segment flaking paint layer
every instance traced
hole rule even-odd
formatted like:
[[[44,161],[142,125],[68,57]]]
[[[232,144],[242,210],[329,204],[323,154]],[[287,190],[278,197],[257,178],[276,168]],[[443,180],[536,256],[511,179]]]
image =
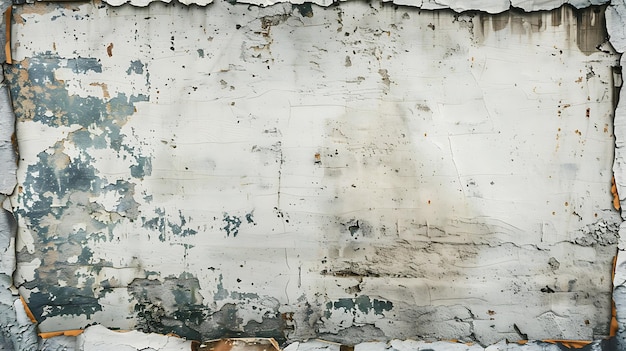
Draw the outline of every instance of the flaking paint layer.
[[[19,186],[11,201],[19,224],[17,281],[43,330],[79,328],[95,322],[112,327],[176,333],[193,338],[256,335],[291,340],[320,336],[351,344],[370,338],[455,338],[490,343],[506,338],[589,338],[607,335],[610,300],[610,264],[615,251],[620,215],[611,209],[612,117],[616,55],[605,41],[603,7],[576,11],[569,7],[530,15],[514,12],[498,16],[420,11],[411,7],[351,2],[332,8],[279,5],[263,9],[221,2],[203,9],[155,3],[143,9],[96,4],[26,5],[16,10],[14,65],[7,68],[17,118],[20,147]],[[528,314],[519,316],[520,303]]]

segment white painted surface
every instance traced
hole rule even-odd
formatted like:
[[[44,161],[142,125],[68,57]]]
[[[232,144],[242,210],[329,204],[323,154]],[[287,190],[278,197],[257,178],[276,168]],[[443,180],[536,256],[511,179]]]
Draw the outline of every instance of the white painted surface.
[[[27,195],[14,194],[15,210],[31,208],[40,198],[50,198],[55,207],[76,210],[60,220],[49,218],[50,238],[61,241],[100,223],[112,228],[81,243],[94,253],[87,263],[77,264],[77,252],[57,246],[63,260],[54,261],[57,269],[80,276],[75,285],[101,295],[105,280],[113,289],[98,298],[103,310],[90,316],[54,315],[39,324],[42,330],[82,327],[92,321],[126,329],[142,323],[133,308],[140,303],[128,288],[136,277],[160,281],[188,274],[198,279],[200,289],[191,296],[214,313],[230,303],[238,304],[241,328],[275,313],[294,313],[296,326],[289,338],[300,339],[320,334],[350,341],[350,327],[372,326],[375,338],[475,338],[484,343],[518,339],[515,327],[533,338],[593,338],[605,334],[609,315],[610,267],[619,215],[611,209],[610,183],[613,158],[612,101],[615,54],[597,51],[582,53],[575,39],[579,25],[567,10],[521,18],[460,15],[351,2],[332,9],[313,8],[313,17],[302,17],[288,4],[264,9],[219,3],[203,9],[154,4],[146,9],[93,7],[89,4],[20,10],[15,28],[14,60],[32,65],[48,50],[63,68],[50,69],[68,95],[107,101],[123,94],[148,96],[121,127],[123,150],[78,145],[73,138],[80,125],[55,125],[23,119],[18,126],[22,162],[17,176]],[[104,185],[131,182],[134,213],[118,187],[105,187],[87,194],[77,191],[61,194],[36,190],[26,179],[42,152],[55,156],[60,169],[74,163],[93,167]],[[363,296],[394,305],[389,311],[327,306]],[[45,251],[29,230],[21,230],[18,247],[35,256]],[[69,59],[96,58],[102,71],[72,71]],[[130,169],[138,156],[150,158],[151,172],[136,178]],[[18,268],[18,284],[29,283],[37,270],[30,259]],[[112,133],[96,123],[85,128],[92,137]],[[145,224],[153,220],[164,222],[163,232]],[[31,228],[28,215],[19,217],[19,226]],[[183,237],[173,232],[175,227],[196,232]],[[309,303],[316,319],[307,319],[304,302]],[[166,300],[165,312],[175,311],[177,304]],[[80,205],[97,209],[86,214],[75,209]],[[132,62],[141,62],[142,69],[132,69]],[[60,277],[56,285],[73,284]],[[28,298],[34,289],[21,288]]]

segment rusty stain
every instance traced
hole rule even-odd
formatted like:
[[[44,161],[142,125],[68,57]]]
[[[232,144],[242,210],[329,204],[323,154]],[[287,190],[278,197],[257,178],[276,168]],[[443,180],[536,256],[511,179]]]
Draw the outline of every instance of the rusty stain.
[[[103,92],[103,97],[106,98],[110,98],[110,93],[109,95],[108,87],[106,83],[94,83],[96,82],[88,84],[91,86],[97,86],[101,88]],[[135,111],[136,113],[136,110]]]
[[[19,297],[22,304],[25,312],[28,317],[32,323],[37,323],[37,321],[35,317],[30,309],[27,304],[24,298],[20,295]]]
[[[11,47],[11,26],[12,10],[13,6],[9,6],[5,12],[4,14],[5,16],[4,20],[6,25],[5,32],[5,60],[7,64],[12,64]]]
[[[571,348],[578,349],[583,348],[592,343],[592,341],[580,340],[558,340],[549,339],[545,340],[541,340],[544,342],[561,345],[571,349]]]
[[[112,57],[112,52],[114,45],[113,43],[110,43],[107,47],[106,49],[108,57]]]
[[[13,147],[14,152],[19,155],[19,145],[17,140],[17,136],[15,132],[11,134],[11,143]],[[18,163],[18,158],[15,159],[16,163]]]
[[[620,210],[621,206],[618,192],[617,187],[615,180],[615,177],[612,177],[611,184],[611,193],[613,197],[613,206],[615,210]]]
[[[83,333],[83,329],[75,329],[71,330],[67,330],[51,332],[42,332],[37,335],[43,339],[47,339],[59,336],[64,336],[75,337]]]

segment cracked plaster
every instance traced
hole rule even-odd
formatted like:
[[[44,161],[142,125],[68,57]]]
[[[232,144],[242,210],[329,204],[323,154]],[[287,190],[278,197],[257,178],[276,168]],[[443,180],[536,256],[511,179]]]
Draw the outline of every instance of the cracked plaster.
[[[81,96],[88,101],[90,96],[96,95],[105,100],[112,96],[120,96],[120,89],[135,93],[125,96],[125,100],[121,100],[122,106],[130,105],[132,108],[137,103],[145,103],[146,100],[142,100],[141,97],[143,94],[142,82],[147,82],[148,69],[153,69],[150,71],[154,77],[155,71],[159,72],[158,66],[155,68],[156,63],[151,62],[151,64],[146,66],[141,66],[130,64],[129,67],[119,67],[123,70],[127,68],[131,74],[126,74],[133,79],[125,83],[132,88],[130,90],[124,87],[111,89],[110,84],[105,88],[95,81],[96,85],[88,85],[93,88],[88,88],[80,83],[76,78],[82,74],[86,74],[97,77],[98,71],[98,64],[89,66],[89,61],[79,62],[69,60],[67,54],[63,54],[57,57],[48,55],[38,57],[34,60],[31,59],[29,63],[39,64],[40,63],[49,68],[51,64],[56,65],[52,70],[55,76],[51,80],[52,84],[56,80],[62,81],[66,85],[59,87],[63,90],[67,89],[68,93],[77,96]],[[546,245],[553,247],[549,250],[554,250],[554,247],[564,247],[558,251],[562,252],[564,256],[555,259],[550,261],[551,263],[550,267],[559,269],[566,266],[571,266],[570,260],[568,261],[566,253],[570,252],[574,258],[572,262],[576,267],[576,262],[591,262],[583,257],[592,257],[596,255],[589,247],[598,248],[604,247],[603,243],[598,243],[597,240],[607,240],[607,236],[603,235],[594,239],[590,242],[590,236],[585,234],[597,233],[601,228],[596,226],[604,228],[604,234],[614,235],[616,229],[608,229],[615,225],[613,220],[603,221],[588,224],[595,227],[584,227],[580,229],[579,234],[575,234],[576,230],[568,232],[575,235],[566,239],[558,238],[558,233],[563,232],[557,229],[556,231],[549,227],[542,228],[540,237],[534,238],[515,238],[507,233],[506,228],[501,229],[501,234],[505,236],[507,242],[511,241],[511,247],[515,248],[520,247],[529,252],[534,252],[533,245],[538,245],[537,242],[547,242],[547,244],[539,244],[542,249],[546,249]],[[404,268],[400,265],[389,273],[383,270],[394,266],[391,264],[393,257],[386,257],[384,254],[380,255],[381,251],[373,251],[371,257],[375,257],[381,263],[377,266],[383,271],[376,271],[372,272],[368,266],[367,261],[361,262],[358,257],[349,257],[349,259],[340,260],[341,263],[337,266],[325,266],[326,272],[322,274],[338,277],[345,277],[338,280],[344,280],[348,284],[342,284],[349,288],[351,284],[361,291],[365,290],[367,292],[370,283],[372,291],[369,296],[375,296],[377,294],[384,294],[379,291],[387,284],[376,283],[375,277],[380,277],[384,279],[392,279],[393,283],[392,285],[398,282],[397,278],[387,277],[398,273],[397,269],[400,269],[401,278],[407,279],[422,274],[409,266]],[[109,184],[116,184],[116,188],[111,188],[112,191],[96,196],[86,194],[84,195],[74,192],[75,200],[80,202],[86,200],[90,203],[98,204],[101,208],[95,208],[96,213],[102,213],[96,217],[96,221],[103,222],[101,215],[110,216],[116,213],[121,213],[122,217],[128,217],[136,219],[140,218],[136,209],[138,205],[137,201],[133,199],[129,199],[125,194],[136,193],[137,189],[133,189],[129,188],[122,183],[109,181]],[[427,316],[430,314],[435,317],[424,322],[425,325],[432,323],[441,323],[437,329],[445,331],[449,327],[452,334],[461,332],[468,336],[473,332],[469,329],[463,332],[464,325],[474,328],[476,326],[471,323],[467,324],[465,320],[474,319],[473,312],[467,310],[462,308],[458,311],[454,310],[458,307],[452,306],[452,309],[448,310],[445,308],[431,312],[425,311],[415,311],[421,316]],[[165,210],[157,208],[153,211],[160,217],[153,218],[162,218],[156,222],[147,224],[150,228],[162,231],[162,235],[158,239],[161,243],[171,239],[177,235],[183,238],[189,235],[193,235],[191,231],[198,231],[189,225],[193,218],[184,216],[181,211],[177,214],[167,214],[159,212]],[[264,214],[252,209],[245,209],[237,213],[228,213],[224,212],[221,216],[217,216],[222,220],[224,224],[220,229],[227,234],[233,235],[225,235],[234,239],[237,236],[241,237],[243,233],[247,233],[257,225],[261,218],[265,218]],[[110,265],[112,266],[105,265],[101,268],[103,272],[102,276],[107,277],[114,277],[117,282],[110,286],[113,292],[117,288],[127,286],[132,282],[136,282],[133,277],[141,276],[154,278],[159,276],[160,273],[163,277],[168,275],[163,272],[157,273],[144,269],[142,264],[137,265],[129,262],[121,264],[123,266]],[[624,27],[623,22],[624,5],[621,3],[615,3],[607,8],[607,19],[608,23],[607,27],[611,36],[611,42],[618,52],[622,52],[624,39],[620,36],[623,32]],[[251,296],[246,297],[233,286],[226,288],[222,286],[221,291],[219,288],[220,284],[223,284],[221,275],[215,282],[219,283],[217,291],[213,295],[213,299],[221,298],[227,300],[235,301],[239,300],[248,302],[255,301],[252,305],[262,309],[266,308],[271,314],[275,307],[271,307],[277,302],[258,300],[258,296]],[[345,300],[345,296],[335,300],[331,300],[331,304],[339,304],[339,306],[344,306],[336,311],[344,310],[350,314],[349,318],[357,318],[359,323],[363,323],[366,325],[377,319],[374,304],[376,300],[368,297],[367,300],[369,305],[363,305],[363,307],[350,307],[355,308],[353,312],[349,312],[349,308],[345,304],[349,302],[356,306],[357,299],[351,301]],[[120,172],[124,170],[131,170],[131,176],[135,178],[139,178],[152,175],[149,173],[155,170],[159,171],[159,166],[155,167],[154,160],[151,164],[147,164],[146,161],[139,158],[133,158],[137,153],[132,151],[126,146],[124,146],[122,137],[122,144],[119,144],[120,149],[128,152],[128,156],[127,160],[130,160],[128,164],[121,163],[118,167]],[[362,236],[362,238],[367,240],[368,236],[372,232],[372,228],[380,228],[381,222],[374,222],[374,225],[369,221],[348,218],[348,220],[338,218],[336,222],[337,227],[340,228],[353,237],[358,236]],[[615,135],[616,139],[615,160],[615,175],[617,184],[619,189],[623,189],[623,172],[621,169],[622,161],[621,148],[622,132],[626,129],[622,127],[623,113],[622,109],[618,106],[615,115]],[[279,157],[277,158],[279,167],[278,168],[279,182],[282,182],[282,186],[289,181],[289,177],[281,177],[281,173],[287,175],[287,173],[282,168],[283,163],[288,161],[294,157],[293,153],[285,155],[284,151],[285,143],[284,139],[277,142],[271,143],[263,147],[259,147],[257,152],[259,152],[263,155],[275,155],[278,153]],[[448,233],[452,231],[455,225],[458,226],[458,223],[448,223],[446,227],[442,229],[436,226],[432,228],[428,223],[425,227],[420,224],[410,222],[402,222],[398,221],[396,225],[401,225],[413,232],[420,233],[430,238],[433,234],[435,238],[442,237],[441,233]],[[489,240],[481,239],[472,239],[470,246],[481,247],[480,245],[484,245],[484,248],[491,250],[486,253],[485,258],[494,258],[493,265],[501,265],[504,263],[497,260],[497,257],[505,257],[511,254],[507,251],[506,247]],[[262,21],[258,24],[262,34],[265,29],[269,35],[269,27],[278,25],[289,17],[281,17],[285,15],[280,10],[285,8],[279,6],[265,10],[261,10],[271,13],[278,9],[277,14],[273,14],[274,17],[264,17],[270,22]],[[78,139],[76,132],[81,130],[75,128],[70,122],[68,128],[43,128],[38,131],[49,135],[52,133],[60,133],[58,138],[63,138],[69,135],[73,135],[75,144],[84,139]],[[350,144],[350,142],[361,140],[362,134],[357,133],[345,135],[345,133],[327,141],[328,143],[325,148],[331,151],[335,147],[344,143]],[[75,150],[69,149],[61,149],[60,153],[55,152],[50,154],[52,158],[47,160],[48,163],[53,162],[68,162],[63,159],[69,157],[73,160],[81,160],[80,150]],[[20,157],[23,157],[26,164],[30,164],[39,157],[37,153],[41,148],[35,143],[24,144],[24,150],[20,149]],[[526,10],[536,10],[558,7],[563,2],[523,2],[525,3],[515,4],[516,7],[520,7]],[[618,307],[618,319],[621,321],[620,326],[622,331],[624,324],[622,321],[623,305],[622,290],[623,286],[621,284],[616,284],[615,300]],[[382,91],[389,91],[391,81],[389,77],[394,77],[397,75],[391,74],[388,68],[380,69],[376,72],[381,78],[383,82]],[[334,312],[327,316],[319,316],[316,318],[321,318],[326,321],[324,325],[328,324],[330,332],[327,337],[332,338],[334,334],[332,324],[334,319],[338,323],[345,323],[340,315],[334,317]],[[500,5],[494,5],[491,1],[489,6],[482,4],[471,4],[480,9],[489,12],[499,12],[508,8],[508,3],[504,3]],[[350,126],[350,119],[331,122],[326,128],[328,129],[321,131],[330,135],[333,131],[346,125]],[[289,213],[281,208],[277,208],[274,213],[282,224],[283,226],[290,222],[293,223],[295,218],[289,218]],[[81,260],[87,260],[87,263],[93,256],[93,252],[78,251],[68,259],[77,262]],[[12,188],[12,179],[16,179],[11,172],[12,167],[7,167],[3,172],[2,181],[10,187],[6,189]],[[195,289],[185,288],[181,292],[185,298],[192,302],[191,305],[195,304],[194,299],[200,299],[204,296],[189,293]],[[185,244],[182,239],[176,239],[181,241],[179,253],[184,259],[193,248],[190,244]],[[285,256],[287,268],[289,266],[287,250],[277,250],[269,251],[270,257],[278,257]],[[569,282],[564,281],[551,285],[554,282],[548,282],[551,284],[546,284],[546,288],[554,291],[555,287],[567,290]],[[124,114],[113,116],[113,121],[117,121],[106,132],[110,132],[116,125],[119,126],[119,122],[126,123],[126,118]],[[270,128],[266,130],[271,137],[278,140],[283,129],[277,128]],[[423,252],[426,256],[432,250],[441,250],[441,247],[433,249],[432,244],[423,248],[421,244],[414,248],[416,250],[424,250],[419,252]],[[6,157],[14,157],[13,147],[6,146],[10,144],[5,143],[2,150],[2,155],[6,155]],[[107,46],[106,51],[109,57],[113,56],[110,53],[116,54],[120,49],[120,44]],[[388,133],[393,134],[398,132],[385,126],[377,126],[379,134]],[[182,142],[177,144],[174,140],[162,140],[163,144],[169,147],[185,146]],[[200,287],[201,282],[193,283],[196,278],[192,277],[181,277],[182,281],[187,281],[192,282],[192,285],[181,285],[191,287],[195,286]],[[539,335],[542,331],[532,331],[531,325],[523,326],[524,332],[534,335]],[[80,231],[84,231],[91,228],[89,223],[84,224],[80,224],[72,230]],[[464,255],[459,257],[462,261],[476,253],[466,252],[462,250],[457,254]],[[450,3],[446,5],[451,7],[455,10],[459,11],[467,9],[456,3]],[[320,158],[325,166],[326,165],[329,153],[320,152]],[[234,87],[234,85],[227,85],[230,83],[225,79],[221,79],[220,83],[224,88],[229,89]],[[6,229],[2,233],[12,233],[11,224],[7,223],[1,227]],[[295,339],[307,336],[306,331],[304,335],[300,329],[291,339]],[[36,240],[26,241],[21,243],[22,248],[31,245],[35,245]],[[421,288],[418,285],[408,289],[412,294],[419,292]],[[344,337],[353,338],[353,340],[357,340],[366,341],[363,339],[358,339],[359,335],[345,334]],[[619,279],[622,265],[618,263],[618,273],[616,276],[616,282],[622,282]],[[558,319],[546,313],[546,317],[552,323],[556,321],[558,324]],[[301,267],[294,271],[293,276],[301,277],[302,273]],[[399,301],[406,301],[406,295],[398,295],[396,302],[396,306]],[[484,336],[477,335],[483,341],[493,342],[497,341]],[[71,284],[84,284],[89,282],[80,279],[80,275],[78,275],[78,280]],[[268,260],[264,269],[269,270],[273,269],[271,264],[272,260]],[[373,151],[384,149],[374,143],[371,147]],[[228,324],[229,312],[226,308],[224,316],[227,325]],[[18,133],[21,129],[26,133],[37,129],[25,128],[20,129],[18,126]],[[106,179],[114,178],[115,170],[111,170]],[[89,132],[93,135],[98,135],[98,131],[89,130],[89,126],[85,126]],[[438,243],[439,240],[446,240],[445,239],[436,239],[432,240],[435,245],[441,245],[446,243]],[[452,140],[448,136],[448,148],[453,149]],[[263,48],[265,46],[269,47],[273,43],[263,43],[257,47]],[[422,8],[433,8],[432,4],[421,4]],[[104,140],[103,143],[111,143],[112,147],[118,144],[113,143],[113,140]],[[310,320],[307,316],[301,316],[299,322]],[[80,272],[85,278],[91,274],[87,271]],[[605,77],[611,74],[610,72],[602,73],[593,71]],[[374,309],[374,314],[370,316],[369,312],[362,314],[361,312],[369,311],[370,309]],[[84,189],[77,189],[81,191],[90,190],[89,185],[85,185]],[[473,229],[480,231],[485,229],[478,225]],[[386,292],[392,296],[402,292],[394,291],[396,292]],[[48,139],[44,140],[40,139],[33,139],[39,142],[46,143]],[[61,198],[53,199],[53,206],[56,201],[65,201]],[[383,306],[379,313],[389,312]],[[343,253],[340,252],[338,257],[345,257],[345,247]],[[109,156],[94,153],[103,159]],[[397,248],[399,250],[406,249],[406,246],[402,245]],[[263,319],[259,319],[258,322],[262,329]],[[359,276],[368,276],[368,275],[375,278],[359,278]],[[228,307],[230,302],[226,302],[221,308]],[[359,250],[363,249],[368,251],[369,247],[360,247]],[[444,290],[437,290],[445,296],[445,287]],[[10,268],[11,264],[9,261],[8,265],[3,261],[4,265]],[[345,328],[346,333],[351,333],[350,328]],[[459,165],[454,161],[454,167],[458,169]],[[27,254],[28,262],[34,262]],[[137,167],[135,173],[132,173],[133,166]],[[168,97],[165,97],[165,104],[169,103]],[[393,332],[387,332],[387,336],[394,335]],[[350,59],[350,64],[359,65]],[[344,60],[344,65],[348,66],[348,60]],[[75,212],[70,216],[75,216],[81,212]],[[463,246],[452,246],[456,250]],[[585,6],[586,4],[580,3],[575,6]],[[313,164],[317,164],[317,155],[314,160]],[[391,157],[397,157],[392,150]],[[283,194],[283,197],[289,198],[289,194]],[[18,61],[23,62],[18,53]],[[272,29],[272,35],[275,35],[276,30]],[[28,238],[28,235],[22,233],[24,238]],[[428,331],[424,331],[425,336],[428,337]],[[31,145],[32,151],[29,150],[27,145]],[[615,76],[608,78],[604,78],[610,80],[615,78]],[[70,223],[74,217],[68,217]],[[450,318],[446,317],[446,313],[450,313]],[[5,115],[10,116],[11,114],[5,111]],[[68,116],[68,121],[71,121],[72,116]],[[516,335],[510,335],[511,338],[515,339]],[[437,4],[437,6],[444,6],[447,4]],[[3,193],[8,194],[12,191],[9,190]],[[271,247],[272,243],[266,243],[266,245]],[[71,318],[69,324],[72,320],[76,320],[79,318]],[[22,276],[26,280],[30,279],[26,276]],[[534,283],[539,285],[544,284],[541,282]],[[367,294],[356,295],[359,296],[368,296]],[[468,192],[476,191],[469,188]],[[626,191],[621,191],[620,194],[625,194]],[[349,240],[349,237],[339,240]],[[468,244],[463,239],[461,243]],[[604,253],[608,258],[610,253]],[[326,292],[331,287],[326,286]],[[405,337],[405,336],[399,333],[399,337]],[[145,96],[154,96],[150,94],[145,94]],[[608,243],[609,247],[615,243]],[[467,5],[471,2],[462,2]],[[132,98],[133,96],[141,98],[138,99]],[[94,147],[95,144],[90,144],[90,147]],[[474,225],[471,223],[465,223],[471,226]],[[325,333],[322,327],[321,334]],[[327,111],[332,114],[332,109]],[[107,165],[112,166],[112,163],[107,163]],[[297,284],[302,284],[299,279]],[[218,320],[216,325],[221,325]],[[371,332],[376,333],[376,328]],[[67,176],[73,176],[69,172]],[[17,277],[21,277],[19,271]],[[74,279],[71,276],[66,279]],[[178,299],[174,295],[172,299]],[[296,315],[301,312],[295,312],[294,315]],[[434,335],[435,338],[442,335]],[[403,268],[407,271],[402,273]],[[388,302],[383,301],[385,306]],[[197,55],[201,56],[199,50]],[[18,103],[16,109],[20,108]],[[91,143],[95,142],[93,137]],[[177,291],[171,289],[167,289],[170,291]],[[462,168],[468,165],[461,165]],[[120,189],[127,189],[121,192]],[[290,310],[285,313],[292,313]],[[206,49],[206,54],[210,51]],[[12,120],[8,120],[10,125]],[[280,189],[278,195],[281,196]],[[541,276],[537,278],[541,281]],[[146,296],[150,296],[148,291]],[[410,306],[406,309],[410,311]],[[252,311],[252,316],[256,313]],[[342,341],[341,336],[338,341]],[[20,33],[19,29],[15,32]],[[498,227],[497,222],[494,226]],[[6,164],[15,164],[10,162]],[[380,182],[383,178],[377,180]],[[112,218],[115,220],[124,220]],[[245,251],[251,253],[254,251]],[[263,261],[260,266],[263,267]],[[513,270],[513,274],[520,274],[514,272]],[[511,272],[507,272],[506,274],[511,274]],[[4,315],[10,316],[10,313]],[[25,347],[19,347],[21,350]],[[118,73],[123,76],[122,72]],[[531,328],[530,333],[527,331]],[[273,49],[277,51],[279,51],[279,49]],[[105,96],[109,93],[109,97]],[[364,118],[368,118],[366,114]],[[144,150],[139,154],[143,154]],[[366,166],[363,170],[367,170]],[[83,200],[79,200],[82,196]],[[127,201],[123,199],[133,200]],[[330,254],[334,254],[331,250]],[[137,299],[137,295],[133,298]],[[162,50],[167,50],[167,47]],[[264,55],[261,52],[261,57]],[[90,160],[81,159],[84,161]],[[89,210],[94,212],[94,209]],[[174,268],[173,272],[177,271]],[[111,300],[111,303],[116,303]],[[406,335],[408,338],[411,335]],[[121,188],[117,186],[122,185]],[[115,233],[113,237],[115,240]],[[619,262],[621,264],[621,257]],[[433,289],[426,289],[432,291]],[[375,325],[376,321],[372,323]],[[32,15],[36,17],[38,15]],[[148,93],[154,93],[153,91]],[[6,104],[2,106],[8,106]],[[56,156],[62,156],[61,158]],[[146,172],[147,168],[149,172]],[[454,322],[451,320],[457,320]]]

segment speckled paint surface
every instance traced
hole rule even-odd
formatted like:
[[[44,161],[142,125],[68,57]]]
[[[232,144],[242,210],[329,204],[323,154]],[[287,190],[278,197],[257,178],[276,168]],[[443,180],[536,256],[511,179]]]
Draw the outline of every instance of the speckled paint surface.
[[[114,328],[177,334],[196,339],[229,336],[271,336],[283,341],[318,337],[348,343],[396,338],[457,339],[487,343],[525,338],[593,339],[609,334],[612,261],[618,246],[619,213],[613,209],[610,189],[614,156],[613,111],[616,101],[619,57],[607,42],[603,6],[577,10],[567,6],[543,13],[508,12],[494,16],[476,12],[428,11],[390,4],[349,2],[333,7],[281,4],[266,8],[221,2],[203,8],[155,3],[145,8],[115,7],[99,3],[22,5],[14,10],[13,65],[4,67],[17,120],[20,161],[11,207],[18,220],[16,284],[44,331],[79,328],[96,322]]]

